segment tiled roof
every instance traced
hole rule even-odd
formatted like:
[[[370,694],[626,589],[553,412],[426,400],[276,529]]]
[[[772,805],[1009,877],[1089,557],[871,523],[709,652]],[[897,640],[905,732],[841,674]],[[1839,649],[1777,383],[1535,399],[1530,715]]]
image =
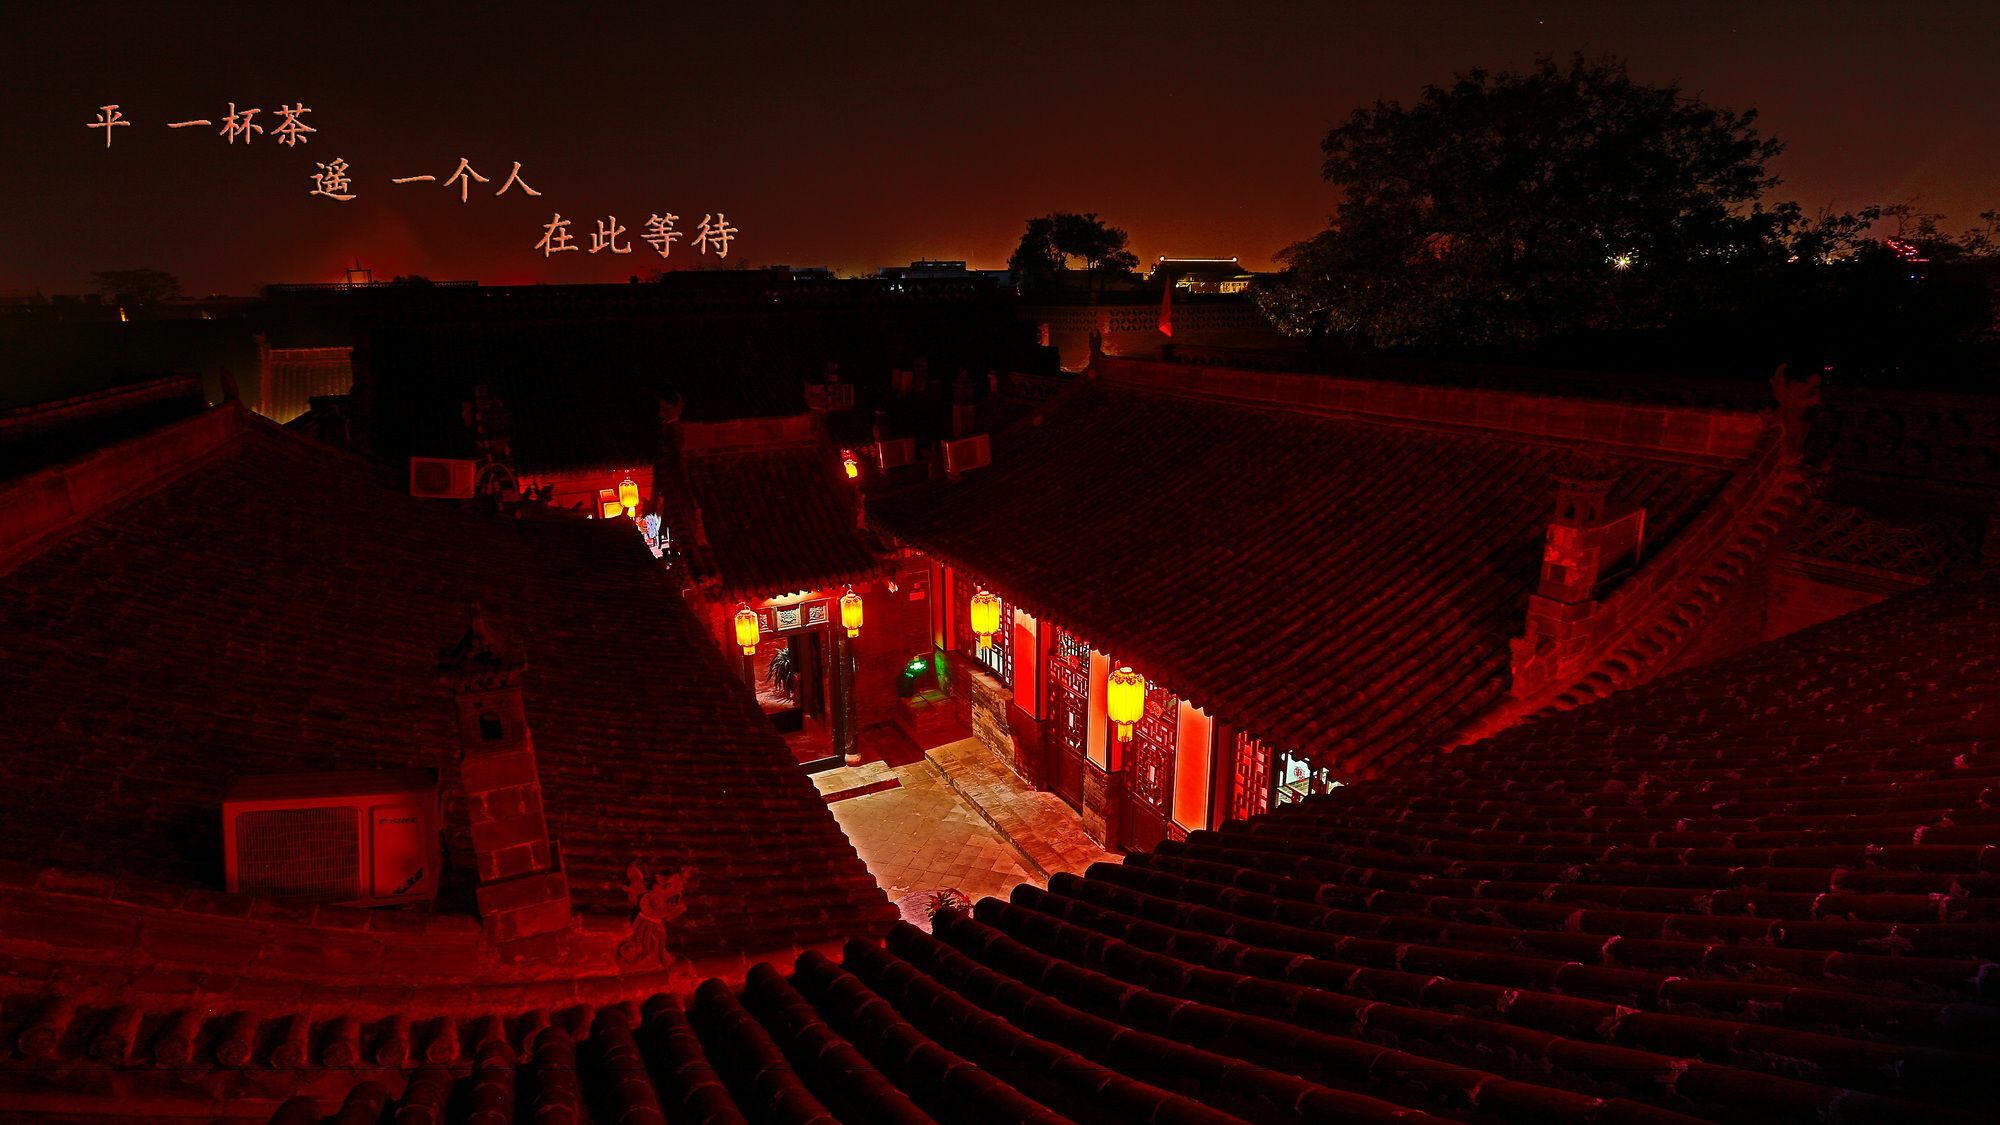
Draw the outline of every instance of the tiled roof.
[[[1521,728],[1443,759],[1141,854],[937,918],[932,936],[900,924],[885,943],[850,941],[840,963],[809,952],[789,976],[761,965],[738,991],[711,980],[692,997],[465,1020],[424,1034],[447,1037],[426,1064],[411,1057],[416,1039],[345,1027],[339,1060],[386,1040],[391,1066],[342,1080],[321,1106],[295,1101],[271,1120],[310,1123],[341,1104],[370,1122],[392,1104],[427,1121],[478,1121],[479,1098],[515,1099],[538,1120],[571,1120],[581,1105],[614,1121],[1172,1121],[1855,1122],[1988,1120],[2000,1032],[2000,816],[2000,580],[1936,586],[1710,666]]]
[[[205,406],[200,381],[192,375],[169,375],[126,383],[31,406],[0,409],[0,481],[9,480],[39,468],[62,464],[102,447],[199,412]]]
[[[714,580],[722,597],[749,598],[824,588],[865,578],[877,568],[877,560],[857,528],[855,486],[839,475],[839,462],[834,452],[817,442],[688,453],[683,462],[686,484],[706,535],[706,550],[694,550],[691,561],[698,576]]]
[[[1579,455],[1575,445],[1189,397],[1100,381],[1071,391],[1036,421],[995,439],[992,466],[870,501],[870,517],[894,536],[979,578],[1038,616],[1051,618],[1225,720],[1353,776],[1446,736],[1498,701],[1509,687],[1508,640],[1522,634],[1554,496],[1553,474]],[[1606,463],[1619,477],[1611,503],[1645,506],[1647,552],[1660,550],[1722,488],[1727,468],[1614,455]]]
[[[439,768],[450,779],[458,753],[452,702],[435,676],[439,649],[462,632],[471,602],[526,656],[525,693],[549,814],[580,908],[624,914],[626,865],[692,866],[686,948],[778,948],[871,930],[893,914],[809,781],[736,683],[669,581],[623,525],[486,518],[402,494],[371,467],[244,414],[240,433],[185,475],[123,510],[112,510],[0,578],[0,818],[0,858],[200,887],[221,885],[220,797],[237,775],[337,768]],[[446,807],[447,826],[459,826],[446,896],[469,897],[463,810]]]

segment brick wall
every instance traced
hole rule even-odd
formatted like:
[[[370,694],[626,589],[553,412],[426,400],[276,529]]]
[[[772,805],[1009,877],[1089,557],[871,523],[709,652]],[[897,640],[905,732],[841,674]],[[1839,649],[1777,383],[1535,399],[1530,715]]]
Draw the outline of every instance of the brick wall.
[[[969,720],[973,735],[1001,760],[1011,763],[1015,761],[1015,749],[1008,716],[1012,695],[996,678],[972,661],[954,655],[960,670],[959,682],[963,687],[968,704]]]
[[[1272,327],[1255,305],[1246,300],[1190,300],[1177,293],[1172,312],[1174,334],[1171,338],[1159,332],[1159,300],[1127,305],[1069,306],[1025,306],[1019,314],[1022,321],[1049,327],[1049,342],[1058,349],[1062,366],[1073,371],[1089,362],[1089,334],[1102,328],[1106,352],[1115,355],[1152,356],[1162,344],[1267,348],[1282,345],[1286,339]]]

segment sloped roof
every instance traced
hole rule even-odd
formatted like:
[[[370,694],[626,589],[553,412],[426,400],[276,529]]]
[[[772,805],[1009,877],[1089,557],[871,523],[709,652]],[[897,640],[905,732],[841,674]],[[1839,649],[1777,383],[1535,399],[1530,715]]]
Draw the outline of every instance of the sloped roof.
[[[877,568],[877,560],[859,532],[854,485],[839,475],[837,454],[815,441],[687,452],[683,462],[685,482],[706,536],[706,548],[691,552],[696,575],[713,580],[724,598],[750,598],[819,589],[864,579]]]
[[[388,1103],[475,1122],[481,1099],[524,1091],[541,1113],[589,1106],[618,1120],[1422,1121],[1623,1122],[1987,1120],[2000,1023],[1999,819],[1990,811],[2000,776],[2000,580],[1937,585],[1715,664],[1511,731],[1442,759],[1131,857],[937,918],[933,936],[899,924],[885,943],[850,941],[841,963],[809,952],[790,975],[760,965],[739,991],[710,980],[686,1003],[669,995],[516,1021],[507,1011],[438,1028],[449,1040],[428,1066],[391,1051],[392,1065],[344,1078],[326,1104],[294,1103],[273,1121],[313,1122],[342,1102],[372,1121]]]
[[[1051,618],[1225,720],[1354,775],[1444,737],[1496,702],[1509,689],[1509,639],[1522,634],[1554,496],[1552,473],[1575,462],[1580,444],[1483,431],[1409,425],[1267,403],[1198,397],[1100,378],[1074,389],[1035,420],[995,439],[992,466],[870,500],[870,518],[897,538],[972,574],[1035,615]],[[1619,477],[1611,503],[1644,506],[1648,552],[1665,545],[1722,488],[1729,467],[1624,454],[1604,461]]]
[[[875,928],[892,913],[811,784],[739,686],[655,562],[620,524],[490,519],[405,495],[370,466],[244,413],[237,435],[181,477],[124,509],[109,511],[0,578],[0,811],[0,859],[220,888],[220,797],[237,775],[339,768],[438,768],[450,779],[458,753],[451,700],[436,678],[438,650],[461,634],[472,602],[528,659],[524,688],[550,817],[580,909],[624,913],[627,863],[694,867],[684,934],[690,950],[784,947]],[[455,866],[469,866],[462,811],[446,808]],[[447,894],[469,895],[468,873],[447,872]]]
[[[50,401],[0,409],[0,482],[45,466],[61,464],[94,450],[199,412],[204,406],[200,381],[192,375],[168,375],[138,380]]]

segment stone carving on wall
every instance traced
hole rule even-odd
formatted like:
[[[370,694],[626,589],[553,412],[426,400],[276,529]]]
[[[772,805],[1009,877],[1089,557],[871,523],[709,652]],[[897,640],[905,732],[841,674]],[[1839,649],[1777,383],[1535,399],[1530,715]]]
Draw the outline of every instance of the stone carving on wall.
[[[686,913],[685,892],[691,871],[683,866],[670,873],[657,872],[650,875],[642,864],[635,859],[627,869],[627,896],[632,908],[631,930],[626,940],[616,948],[621,963],[629,965],[657,964],[664,967],[674,960],[667,948],[668,927]]]

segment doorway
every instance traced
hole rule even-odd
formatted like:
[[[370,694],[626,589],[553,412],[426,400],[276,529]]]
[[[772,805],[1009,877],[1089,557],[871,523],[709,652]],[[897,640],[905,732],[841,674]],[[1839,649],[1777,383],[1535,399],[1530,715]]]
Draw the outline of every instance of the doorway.
[[[810,629],[780,634],[761,644],[755,657],[756,693],[760,707],[792,750],[796,759],[809,770],[829,768],[842,762],[835,749],[829,711],[831,688],[824,630]]]
[[[1089,741],[1090,649],[1065,631],[1059,631],[1051,653],[1048,682],[1049,702],[1054,731],[1053,775],[1050,789],[1073,808],[1081,810],[1084,769]]]

